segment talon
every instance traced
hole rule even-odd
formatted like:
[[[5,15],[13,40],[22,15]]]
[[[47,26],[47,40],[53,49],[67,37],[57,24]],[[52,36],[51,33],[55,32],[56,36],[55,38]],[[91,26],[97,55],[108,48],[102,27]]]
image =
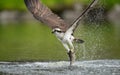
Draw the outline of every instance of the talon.
[[[75,52],[69,51],[68,54],[70,62],[70,66],[72,66],[73,62],[74,64],[75,58]]]

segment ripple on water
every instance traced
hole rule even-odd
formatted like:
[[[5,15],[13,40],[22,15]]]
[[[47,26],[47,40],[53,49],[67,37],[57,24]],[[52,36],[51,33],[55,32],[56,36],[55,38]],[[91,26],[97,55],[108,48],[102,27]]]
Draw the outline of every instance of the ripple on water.
[[[22,63],[16,62],[0,62],[0,74],[8,75],[10,74],[14,75],[18,74],[23,75],[120,75],[120,60],[93,60],[91,61],[76,61],[72,67],[69,67],[69,62],[65,61],[53,62],[26,62]]]

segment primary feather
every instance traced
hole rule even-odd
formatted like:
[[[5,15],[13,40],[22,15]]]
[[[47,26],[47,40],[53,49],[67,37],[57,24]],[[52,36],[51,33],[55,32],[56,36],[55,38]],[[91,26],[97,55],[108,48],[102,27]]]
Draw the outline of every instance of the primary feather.
[[[33,15],[36,19],[42,22],[47,25],[53,29],[55,28],[59,28],[63,31],[65,32],[68,28],[69,27],[67,23],[62,19],[51,11],[48,7],[41,3],[41,1],[37,0],[24,0],[25,3],[28,9]]]

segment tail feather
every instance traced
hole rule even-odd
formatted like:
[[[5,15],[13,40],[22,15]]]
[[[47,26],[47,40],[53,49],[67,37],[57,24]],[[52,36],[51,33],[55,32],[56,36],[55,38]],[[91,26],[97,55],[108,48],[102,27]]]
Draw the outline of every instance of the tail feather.
[[[80,44],[84,43],[84,40],[79,39],[75,39],[73,40],[77,43],[81,43]]]

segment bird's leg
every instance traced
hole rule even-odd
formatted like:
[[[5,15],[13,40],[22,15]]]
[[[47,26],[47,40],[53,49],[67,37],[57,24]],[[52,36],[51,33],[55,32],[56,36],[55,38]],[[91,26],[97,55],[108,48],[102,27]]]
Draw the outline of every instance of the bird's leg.
[[[67,43],[63,43],[63,46],[66,48],[67,52],[70,62],[70,66],[72,66],[73,62],[74,62],[76,57],[75,58],[75,54],[74,47],[70,49],[69,45]],[[72,44],[72,46],[73,46],[73,45]]]
[[[70,66],[72,66],[72,65],[75,61],[76,58],[74,48],[72,41],[68,41],[68,43],[70,47],[70,52],[69,50],[68,54],[70,61]]]
[[[74,62],[76,57],[75,56],[75,52],[72,52],[71,49],[68,53],[69,58],[70,62],[70,65],[71,67]]]

